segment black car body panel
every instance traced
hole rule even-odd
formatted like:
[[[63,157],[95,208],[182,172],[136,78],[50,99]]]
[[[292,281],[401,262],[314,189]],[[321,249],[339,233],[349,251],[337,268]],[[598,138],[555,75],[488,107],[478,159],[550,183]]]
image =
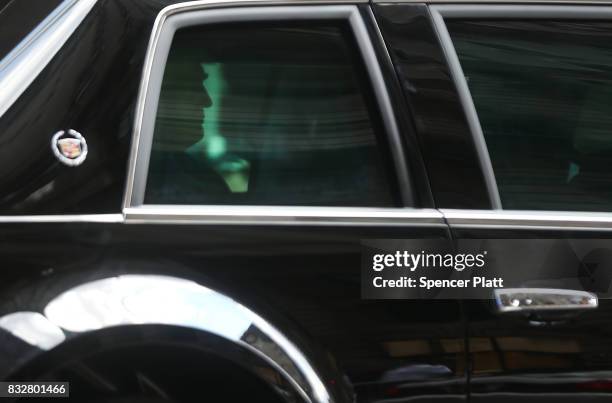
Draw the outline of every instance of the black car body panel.
[[[119,212],[123,193],[133,119],[142,66],[152,24],[161,5],[145,2],[102,1],[97,4],[86,19],[68,40],[64,46],[25,92],[0,119],[1,166],[0,171],[4,173],[0,186],[3,190],[0,202],[1,215],[88,213],[104,213]],[[91,151],[87,161],[78,172],[62,165],[48,152],[51,146],[49,140],[52,133],[78,126],[87,136]]]
[[[451,245],[456,239],[520,238],[610,238],[611,220],[605,217],[598,222],[563,216],[495,210],[465,107],[432,14],[432,4],[411,2],[329,2],[323,6],[353,5],[367,31],[400,137],[380,144],[387,165],[397,170],[390,180],[398,205],[389,209],[310,211],[273,206],[236,210],[222,206],[155,206],[147,211],[130,198],[139,138],[138,109],[148,87],[146,65],[163,9],[182,2],[155,0],[99,0],[59,51],[0,119],[0,378],[14,381],[69,380],[74,401],[189,401],[205,397],[221,401],[348,402],[480,402],[515,401],[596,402],[610,400],[611,352],[608,300],[595,311],[559,320],[499,315],[489,301],[435,300],[370,300],[361,298],[362,242],[369,239],[436,239]],[[54,132],[74,128],[85,135],[89,148],[88,159],[79,167],[64,166],[52,155],[50,139]],[[40,327],[50,339],[30,339],[31,334],[5,330],[20,320]],[[214,7],[292,7],[293,3],[254,1],[247,4],[219,3]],[[1,47],[12,48],[34,16],[26,16]],[[242,321],[251,325],[238,337],[229,336],[225,328]],[[154,284],[154,295],[140,294],[139,284]],[[48,326],[44,315],[57,317],[65,326]],[[184,312],[192,308],[203,316],[194,322]],[[193,2],[194,11],[205,12],[210,3]],[[206,322],[208,313],[225,320]],[[402,158],[392,161],[398,148]],[[294,4],[318,6],[318,2]]]
[[[412,4],[377,4],[374,9],[377,16],[380,28],[387,42],[402,87],[408,102],[410,114],[414,120],[421,150],[426,163],[432,190],[437,207],[448,208],[487,209],[491,206],[468,126],[442,49],[435,31],[426,5]]]
[[[3,314],[25,311],[42,311],[52,299],[76,286],[99,279],[128,274],[155,274],[194,280],[237,301],[268,320],[290,338],[313,363],[338,401],[351,401],[353,388],[359,402],[425,394],[463,402],[466,388],[465,365],[466,358],[463,342],[464,326],[459,303],[455,301],[362,301],[359,291],[360,240],[370,238],[446,238],[448,233],[442,228],[407,228],[401,229],[350,227],[343,229],[298,227],[292,228],[190,226],[60,223],[27,226],[5,224],[2,228],[2,254],[6,267],[19,267],[19,270],[7,270],[3,277]],[[84,354],[84,351],[70,351],[63,356],[36,365],[37,372],[23,365],[39,356],[44,360],[45,352],[37,349],[26,355],[12,356],[19,339],[5,335],[3,364],[4,376],[26,373],[41,379],[57,370],[56,366],[70,361],[71,354]],[[113,383],[112,376],[106,373],[105,377]]]

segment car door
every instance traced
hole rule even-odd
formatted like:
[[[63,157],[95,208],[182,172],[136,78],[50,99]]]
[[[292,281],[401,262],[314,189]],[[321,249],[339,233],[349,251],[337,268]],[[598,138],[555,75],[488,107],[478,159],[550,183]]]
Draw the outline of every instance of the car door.
[[[158,27],[159,36],[145,63],[148,88],[138,110],[139,127],[132,156],[124,214],[128,222],[141,225],[159,224],[222,225],[238,228],[248,225],[259,240],[269,238],[269,231],[287,233],[274,244],[258,246],[273,271],[289,263],[297,272],[316,254],[319,268],[327,278],[343,279],[355,284],[358,243],[369,238],[446,238],[444,226],[434,225],[414,226],[413,218],[403,219],[399,217],[418,211],[405,208],[405,204],[428,203],[427,193],[419,189],[420,178],[413,187],[407,168],[420,172],[417,158],[407,163],[407,146],[411,133],[401,132],[385,79],[396,90],[377,60],[388,61],[368,33],[377,41],[369,7],[350,5],[203,9],[197,12],[178,7],[167,12],[171,23]],[[425,302],[359,301],[353,296],[339,300],[332,296],[342,281],[323,286],[321,276],[308,276],[293,286],[289,267],[288,279],[268,280],[272,289],[296,286],[292,296],[284,296],[286,309],[312,331],[319,342],[328,346],[361,402],[410,396],[427,401],[427,396],[460,401],[465,398],[462,353],[461,315],[456,301],[429,305]],[[169,112],[182,97],[180,80],[191,77],[186,65],[193,59],[204,67],[209,100],[205,107],[204,132],[198,165],[208,177],[220,176],[224,183],[213,189],[207,179],[205,188],[172,172],[178,158],[167,152],[169,140],[164,130],[175,136],[181,123]],[[406,317],[391,325],[399,311]],[[292,258],[279,258],[293,249]]]
[[[378,15],[400,69],[399,73],[417,117],[435,116],[447,122],[445,139],[438,125],[428,122],[422,126],[421,134],[436,135],[434,140],[470,144],[460,163],[458,150],[449,151],[447,143],[439,146],[443,156],[431,157],[434,162],[444,159],[448,168],[473,166],[476,186],[453,190],[481,201],[485,208],[448,199],[446,192],[457,172],[431,172],[434,195],[457,241],[479,240],[500,246],[525,265],[533,265],[533,273],[507,264],[501,275],[511,278],[514,270],[525,276],[511,279],[515,294],[503,294],[495,302],[478,300],[464,301],[469,321],[470,400],[476,402],[548,402],[609,401],[611,392],[612,344],[610,340],[612,307],[607,298],[609,291],[612,198],[609,185],[612,178],[612,137],[610,133],[611,78],[610,39],[612,16],[610,8],[567,5],[386,4],[377,6]],[[426,28],[416,37],[408,38],[410,21]],[[562,297],[545,307],[537,305],[555,290]],[[538,249],[531,260],[521,260],[525,245]],[[440,105],[416,104],[425,97],[446,101]],[[584,291],[599,293],[599,306],[595,308],[595,299]],[[549,271],[543,278],[534,273],[543,266]],[[535,255],[551,260],[536,263]],[[433,33],[437,38],[422,39]]]
[[[249,334],[228,347],[215,341],[214,355],[227,358],[238,350],[259,364],[262,359],[271,365],[258,375],[274,389],[277,374],[299,390],[306,401],[379,401],[389,399],[462,402],[466,400],[465,323],[457,301],[383,301],[362,299],[359,290],[362,241],[370,239],[451,239],[441,213],[434,208],[420,152],[398,103],[404,102],[368,4],[332,4],[272,5],[264,1],[242,2],[151,2],[142,0],[125,5],[123,1],[92,2],[92,14],[70,8],[52,23],[71,23],[65,46],[40,69],[44,72],[33,81],[37,92],[26,89],[0,120],[3,138],[15,137],[32,117],[30,106],[49,96],[58,111],[36,119],[36,130],[21,135],[37,139],[38,165],[50,167],[43,177],[23,191],[21,178],[6,178],[15,190],[2,206],[0,254],[5,265],[21,269],[4,275],[1,329],[0,377],[15,380],[61,379],[71,381],[71,398],[82,399],[134,396],[141,362],[156,363],[160,350],[147,350],[147,337],[158,337],[163,330],[131,330],[122,336],[122,326],[172,324],[193,329],[194,325],[173,303],[182,292],[156,285],[153,294],[125,295],[131,287],[115,289],[108,277],[160,275],[195,281],[236,309],[216,312],[225,305],[197,306],[231,322],[236,312],[254,312],[289,340],[289,348]],[[48,146],[57,130],[73,128],[89,141],[88,158],[79,166],[62,167]],[[44,345],[35,337],[25,337],[20,326],[34,317],[61,336]],[[99,307],[114,309],[123,304],[106,304],[106,295],[115,293],[147,315],[128,323],[120,312],[100,312]],[[169,396],[202,393],[200,384],[184,385],[156,379]],[[118,186],[109,186],[101,166],[120,179],[129,163],[124,202],[115,204]],[[173,342],[206,344],[207,337],[226,333],[200,326],[198,336],[184,335]],[[191,379],[190,365],[179,359],[161,369]],[[112,142],[132,137],[132,148],[128,158]],[[160,278],[129,277],[119,280],[145,287]],[[101,194],[103,209],[80,194]],[[56,183],[37,198],[28,195],[47,183]],[[133,131],[123,124],[133,107],[135,118]],[[65,296],[83,295],[90,303],[71,303]],[[74,12],[87,14],[86,23],[77,27]],[[205,387],[224,388],[234,380],[216,385],[204,376]],[[315,369],[312,373],[295,375],[292,366]],[[145,352],[124,352],[136,340]],[[104,35],[109,20],[114,22],[116,36]],[[137,82],[141,86],[138,100],[132,95]],[[155,295],[144,304],[139,295]],[[63,214],[73,204],[75,215]],[[37,165],[26,159],[27,171]],[[71,65],[79,74],[66,74]],[[21,54],[37,50],[24,46]],[[240,397],[229,388],[226,396]],[[93,372],[82,376],[84,365]],[[2,151],[17,156],[17,149]]]

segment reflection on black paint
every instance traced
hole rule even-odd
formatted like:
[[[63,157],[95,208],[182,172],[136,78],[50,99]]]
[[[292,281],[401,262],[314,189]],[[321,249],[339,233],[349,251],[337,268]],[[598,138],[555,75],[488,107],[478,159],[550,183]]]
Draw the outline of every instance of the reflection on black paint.
[[[490,208],[490,202],[482,174],[475,151],[470,131],[442,50],[428,14],[426,6],[409,4],[385,4],[376,6],[374,10],[382,33],[387,43],[409,106],[409,112],[413,115],[436,206],[442,208]]]

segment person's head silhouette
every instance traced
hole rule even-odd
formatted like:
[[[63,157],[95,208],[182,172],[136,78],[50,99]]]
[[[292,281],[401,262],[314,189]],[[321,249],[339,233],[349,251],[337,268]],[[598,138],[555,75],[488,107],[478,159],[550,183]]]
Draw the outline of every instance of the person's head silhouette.
[[[169,62],[166,67],[159,101],[155,132],[156,143],[162,145],[165,152],[183,152],[188,148],[202,139],[204,135],[203,120],[205,116],[204,109],[212,105],[212,101],[203,83],[207,75],[198,61],[182,61]]]

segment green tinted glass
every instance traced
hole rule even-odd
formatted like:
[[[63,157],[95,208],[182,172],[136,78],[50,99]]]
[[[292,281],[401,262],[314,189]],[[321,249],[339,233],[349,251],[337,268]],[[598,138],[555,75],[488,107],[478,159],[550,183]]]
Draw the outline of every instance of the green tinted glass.
[[[612,211],[612,23],[604,22],[557,21],[527,20],[467,21],[449,20],[447,24],[464,71],[486,140],[500,192],[503,208],[510,209],[608,211]]]
[[[144,203],[153,204],[301,205],[339,206],[392,206],[394,202],[387,177],[388,171],[380,152],[381,137],[379,116],[373,105],[367,78],[349,30],[344,26],[279,24],[229,24],[179,30],[175,35],[164,74],[155,128]]]

